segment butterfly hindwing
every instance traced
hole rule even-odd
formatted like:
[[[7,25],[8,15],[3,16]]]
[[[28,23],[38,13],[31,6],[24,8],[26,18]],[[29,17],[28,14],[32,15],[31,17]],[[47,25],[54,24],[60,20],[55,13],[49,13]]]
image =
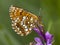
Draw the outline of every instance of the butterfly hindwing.
[[[20,8],[19,8],[12,6],[11,6],[9,10],[10,14],[10,17],[12,21],[12,28],[13,28],[15,32],[18,32],[16,33],[22,35],[20,36],[28,35],[31,31],[33,27],[35,27],[34,23],[35,25],[35,21],[36,23],[38,21],[38,17],[35,15]]]

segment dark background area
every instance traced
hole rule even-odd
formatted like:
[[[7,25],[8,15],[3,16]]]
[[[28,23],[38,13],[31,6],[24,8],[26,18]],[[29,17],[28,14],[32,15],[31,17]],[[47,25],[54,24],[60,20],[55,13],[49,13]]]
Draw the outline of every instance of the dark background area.
[[[38,36],[33,30],[32,33],[31,32],[28,36],[24,36],[22,37],[16,34],[13,30],[11,26],[11,22],[9,14],[9,8],[12,4],[13,5],[17,7],[21,7],[26,10],[32,13],[42,17],[42,21],[44,25],[45,30],[47,31],[47,30],[52,34],[54,35],[54,44],[52,45],[59,45],[60,43],[60,0],[0,0],[0,45],[28,45],[29,43],[30,42],[34,40],[34,37]],[[41,11],[40,9],[41,7]]]

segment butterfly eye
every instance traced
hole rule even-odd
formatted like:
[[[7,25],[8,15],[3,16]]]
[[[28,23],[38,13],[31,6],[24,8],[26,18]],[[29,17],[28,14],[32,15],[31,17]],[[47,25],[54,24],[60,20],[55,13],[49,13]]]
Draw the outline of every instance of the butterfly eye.
[[[11,6],[9,11],[10,13],[9,12],[12,23],[12,28],[13,28],[15,32],[18,32],[16,33],[22,36],[29,35],[27,34],[31,33],[33,27],[35,27],[35,23],[38,21],[38,17],[35,15],[20,8],[15,7]]]

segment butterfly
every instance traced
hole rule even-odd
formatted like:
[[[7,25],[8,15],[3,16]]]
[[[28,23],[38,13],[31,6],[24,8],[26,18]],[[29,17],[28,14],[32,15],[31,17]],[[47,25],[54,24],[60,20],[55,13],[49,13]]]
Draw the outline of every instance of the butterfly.
[[[13,28],[15,32],[18,32],[16,33],[22,36],[25,36],[29,34],[30,32],[31,34],[32,29],[37,25],[34,25],[40,21],[37,20],[39,20],[37,15],[36,17],[36,15],[29,12],[21,8],[16,7],[15,8],[12,4],[9,9],[9,13],[12,23],[12,30]]]

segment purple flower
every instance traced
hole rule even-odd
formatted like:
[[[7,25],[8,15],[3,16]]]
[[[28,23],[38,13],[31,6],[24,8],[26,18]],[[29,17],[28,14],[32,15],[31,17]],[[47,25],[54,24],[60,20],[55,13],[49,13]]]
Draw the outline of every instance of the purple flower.
[[[52,41],[53,41],[53,35],[51,34],[48,31],[45,33],[45,32],[43,32],[43,27],[40,25],[39,28],[38,27],[33,28],[34,31],[36,32],[39,36],[42,37],[42,38],[36,37],[34,39],[36,43],[35,45],[52,45]],[[42,39],[42,38],[44,38]],[[44,42],[42,43],[42,42]]]
[[[47,42],[43,42],[46,44],[43,44],[41,39],[37,37],[34,38],[34,39],[36,43],[35,45],[52,45],[52,40],[53,36],[48,32],[45,33],[46,41]]]

